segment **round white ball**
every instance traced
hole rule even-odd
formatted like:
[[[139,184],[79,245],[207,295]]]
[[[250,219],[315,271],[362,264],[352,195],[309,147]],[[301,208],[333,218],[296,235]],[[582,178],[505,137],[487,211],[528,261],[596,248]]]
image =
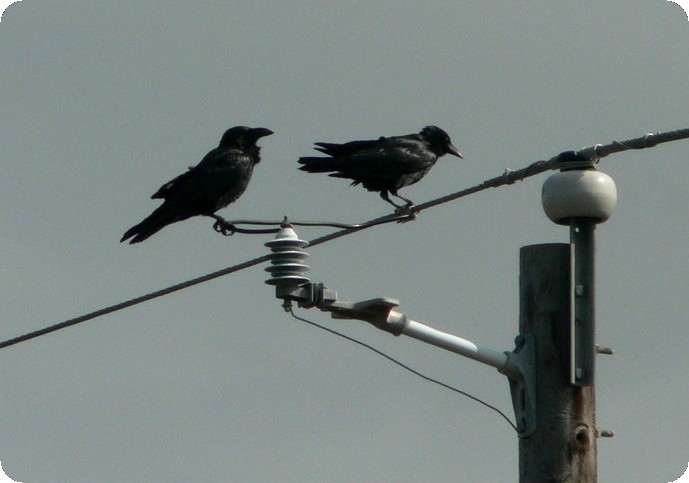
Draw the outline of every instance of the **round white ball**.
[[[569,225],[571,218],[584,218],[591,219],[598,223],[604,222],[612,215],[617,203],[617,191],[616,186],[612,178],[606,174],[592,169],[580,170],[571,170],[558,172],[550,176],[545,182],[542,189],[542,202],[545,213],[556,224]]]

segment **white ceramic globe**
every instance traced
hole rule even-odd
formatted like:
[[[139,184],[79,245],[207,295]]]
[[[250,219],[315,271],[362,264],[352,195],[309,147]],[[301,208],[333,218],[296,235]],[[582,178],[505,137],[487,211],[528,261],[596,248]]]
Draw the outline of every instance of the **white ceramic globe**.
[[[598,223],[606,221],[611,215],[617,205],[617,191],[616,186],[612,178],[606,174],[596,170],[589,169],[581,170],[574,169],[556,173],[550,176],[545,182],[542,189],[542,205],[547,216],[556,224],[569,225],[571,218],[586,218]]]

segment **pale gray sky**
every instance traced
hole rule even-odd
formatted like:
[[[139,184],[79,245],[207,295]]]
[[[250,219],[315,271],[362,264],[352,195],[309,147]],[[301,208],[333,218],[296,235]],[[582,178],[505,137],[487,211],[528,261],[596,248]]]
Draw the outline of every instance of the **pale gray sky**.
[[[270,235],[224,238],[213,232],[208,219],[193,219],[169,227],[137,247],[118,243],[123,232],[159,205],[148,198],[162,184],[200,160],[228,127],[240,124],[269,127],[276,134],[261,141],[263,158],[244,197],[221,213],[228,218],[298,218],[361,222],[389,212],[378,196],[340,180],[298,172],[296,158],[313,153],[313,141],[344,141],[415,132],[430,123],[445,128],[467,159],[443,158],[423,181],[402,193],[420,203],[567,150],[689,126],[689,22],[679,6],[662,0],[358,2],[254,1],[210,2],[42,2],[27,0],[8,7],[0,23],[1,241],[0,340],[5,339],[262,255]],[[518,440],[508,424],[481,405],[417,378],[369,351],[289,318],[281,309],[260,266],[0,351],[2,369],[0,461],[7,474],[22,482],[333,481],[517,481]],[[597,362],[598,427],[615,431],[615,438],[599,440],[599,477],[606,482],[666,482],[678,478],[689,461],[689,386],[686,342],[689,335],[689,219],[686,190],[689,183],[689,140],[607,157],[600,165],[618,183],[619,205],[611,220],[598,228],[598,342],[618,352]],[[544,175],[425,211],[416,222],[375,228],[311,249],[311,277],[336,289],[344,300],[397,297],[408,315],[491,348],[511,351],[518,321],[518,255],[521,245],[568,241],[568,230],[548,222],[539,204]],[[493,369],[408,339],[392,337],[360,322],[335,321],[314,310],[300,314],[371,344],[416,369],[487,400],[512,415],[507,381]],[[330,230],[303,228],[298,234],[310,240]]]

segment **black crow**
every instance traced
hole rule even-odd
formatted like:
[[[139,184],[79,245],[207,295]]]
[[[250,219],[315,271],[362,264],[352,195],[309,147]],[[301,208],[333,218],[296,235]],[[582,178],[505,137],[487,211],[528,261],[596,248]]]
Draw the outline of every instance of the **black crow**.
[[[353,141],[343,144],[317,142],[315,149],[331,157],[301,157],[298,162],[302,165],[298,169],[311,173],[327,172],[332,177],[352,179],[351,185],[362,184],[368,191],[379,191],[382,199],[402,210],[411,210],[414,202],[399,195],[397,190],[420,181],[433,166],[439,157],[448,154],[463,158],[460,152],[453,146],[448,133],[436,126],[426,126],[420,133],[401,136],[381,137],[377,140]],[[404,201],[406,205],[401,207],[389,199],[388,193]]]
[[[271,130],[264,128],[250,128],[243,125],[228,129],[223,135],[218,147],[213,149],[202,159],[200,163],[162,186],[151,198],[164,200],[163,204],[144,220],[127,231],[122,238],[121,242],[131,238],[130,243],[138,243],[148,238],[169,224],[199,215],[210,216],[221,222],[222,218],[214,214],[217,210],[222,209],[238,199],[245,191],[252,175],[254,167],[260,160],[260,149],[255,143],[261,137],[273,134]]]

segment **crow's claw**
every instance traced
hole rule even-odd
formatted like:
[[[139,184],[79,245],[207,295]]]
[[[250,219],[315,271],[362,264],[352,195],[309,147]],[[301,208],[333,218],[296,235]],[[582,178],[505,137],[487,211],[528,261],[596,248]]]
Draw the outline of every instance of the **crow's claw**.
[[[409,222],[415,220],[418,216],[420,212],[414,204],[407,204],[407,205],[399,207],[395,210],[395,215],[406,215],[406,217],[398,221],[398,223],[404,223]]]
[[[214,224],[213,223],[213,228],[216,232],[220,233],[225,236],[230,236],[235,234],[235,226],[230,223],[222,219],[218,218]]]

